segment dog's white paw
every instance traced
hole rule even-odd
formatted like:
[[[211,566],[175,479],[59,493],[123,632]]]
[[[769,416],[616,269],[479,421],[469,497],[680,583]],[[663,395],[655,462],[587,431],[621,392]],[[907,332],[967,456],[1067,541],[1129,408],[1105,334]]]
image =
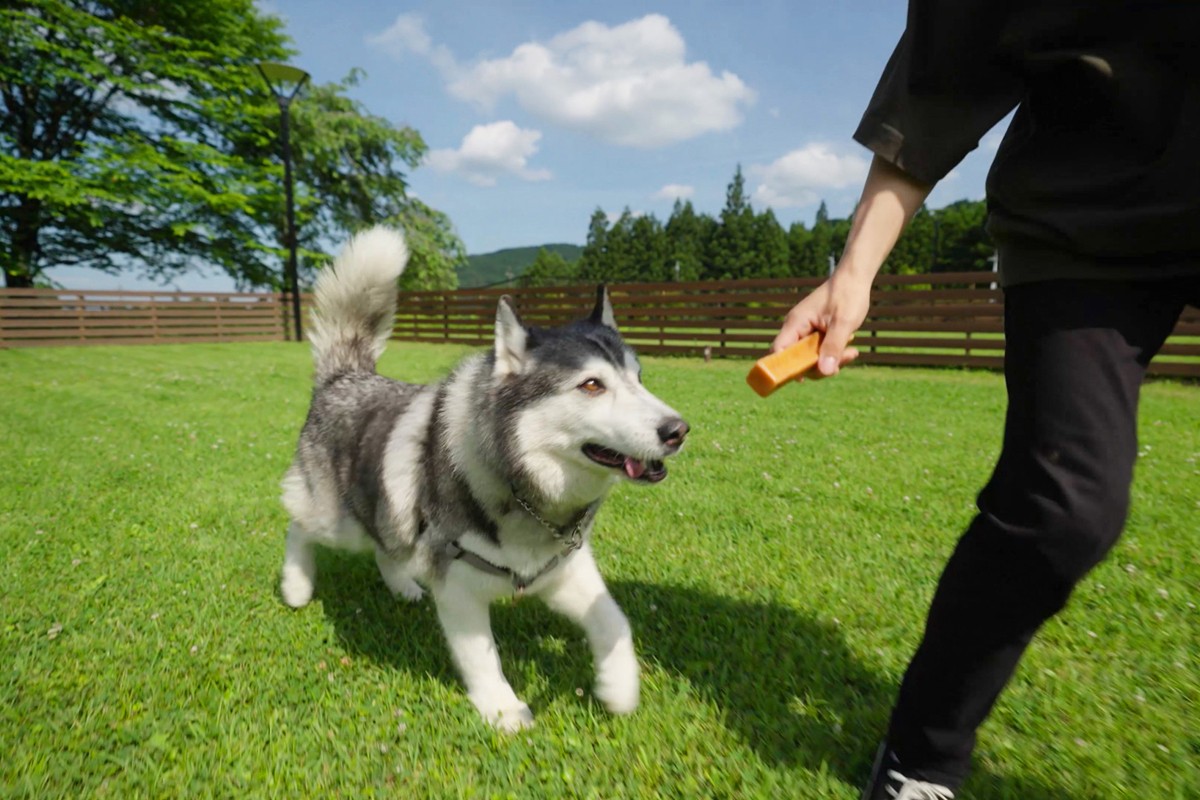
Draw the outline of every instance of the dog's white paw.
[[[629,659],[613,664],[609,664],[598,671],[595,686],[595,695],[611,713],[620,715],[632,713],[638,707],[640,698],[640,683],[639,668],[635,659]]]
[[[406,578],[395,586],[390,586],[394,594],[409,602],[419,602],[424,596],[424,589],[414,580],[410,578]]]
[[[285,565],[282,571],[280,586],[281,595],[285,603],[292,608],[299,608],[308,604],[313,596],[314,587],[312,578],[302,569],[295,565]]]
[[[534,725],[533,714],[527,705],[514,696],[510,702],[498,703],[491,698],[482,698],[475,696],[471,696],[472,701],[486,722],[498,730],[505,733],[511,733],[530,728]]]
[[[410,602],[420,601],[424,595],[424,590],[409,573],[405,564],[390,558],[381,551],[376,551],[376,559],[379,570],[384,581],[393,595],[401,597]]]

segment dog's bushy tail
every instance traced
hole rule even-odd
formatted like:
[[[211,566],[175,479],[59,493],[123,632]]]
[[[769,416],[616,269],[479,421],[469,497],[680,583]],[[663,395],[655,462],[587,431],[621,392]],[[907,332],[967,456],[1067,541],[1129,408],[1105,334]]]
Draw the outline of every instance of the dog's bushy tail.
[[[397,231],[383,227],[375,227],[353,237],[345,246],[332,265],[320,270],[315,287],[315,303],[308,335],[313,348],[318,383],[339,374],[353,372],[374,372],[376,362],[393,330],[398,279],[407,264],[409,253],[404,237]]]

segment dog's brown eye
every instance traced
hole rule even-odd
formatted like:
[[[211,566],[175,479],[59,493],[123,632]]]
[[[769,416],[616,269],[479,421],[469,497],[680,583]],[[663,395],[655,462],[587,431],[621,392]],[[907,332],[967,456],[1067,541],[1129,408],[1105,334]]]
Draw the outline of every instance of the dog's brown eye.
[[[584,392],[591,395],[597,395],[605,391],[605,385],[598,379],[594,378],[590,378],[578,386],[579,389]]]

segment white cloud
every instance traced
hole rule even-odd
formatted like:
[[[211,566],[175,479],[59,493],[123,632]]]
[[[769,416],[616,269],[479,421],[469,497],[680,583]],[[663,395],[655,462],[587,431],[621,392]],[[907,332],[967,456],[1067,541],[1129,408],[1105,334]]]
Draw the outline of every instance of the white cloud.
[[[868,161],[858,154],[839,154],[827,144],[813,143],[789,153],[768,165],[750,167],[748,173],[760,181],[753,194],[753,199],[759,203],[776,208],[809,206],[819,201],[823,190],[842,189],[861,184],[867,173]]]
[[[755,93],[736,75],[726,70],[716,75],[704,61],[686,61],[684,38],[665,16],[653,14],[613,27],[592,20],[542,42],[530,41],[517,46],[508,57],[483,60],[468,66],[459,64],[445,47],[434,45],[418,16],[402,14],[388,30],[367,40],[398,57],[410,52],[429,59],[443,73],[450,95],[488,111],[508,97],[543,121],[586,133],[613,144],[647,148],[663,146],[711,132],[732,129],[742,122],[744,108],[755,101]]]
[[[513,121],[505,120],[474,127],[464,138],[459,148],[430,150],[424,162],[436,171],[457,173],[478,186],[494,186],[500,176],[511,175],[527,181],[549,180],[552,176],[548,170],[530,168],[527,161],[539,151],[537,143],[542,135],[539,131],[519,128]]]
[[[427,58],[435,67],[444,72],[452,72],[458,69],[452,52],[443,45],[435,46],[425,29],[423,20],[419,15],[412,13],[401,13],[390,27],[378,34],[366,38],[367,43],[379,48],[398,59],[408,52]]]
[[[671,200],[680,199],[690,199],[694,194],[695,190],[693,186],[677,184],[667,184],[653,194],[653,199],[660,199]]]
[[[607,212],[606,217],[607,221],[610,226],[615,225],[624,215],[628,211],[631,219],[637,219],[646,215],[645,210],[632,210],[626,209],[619,212]]]

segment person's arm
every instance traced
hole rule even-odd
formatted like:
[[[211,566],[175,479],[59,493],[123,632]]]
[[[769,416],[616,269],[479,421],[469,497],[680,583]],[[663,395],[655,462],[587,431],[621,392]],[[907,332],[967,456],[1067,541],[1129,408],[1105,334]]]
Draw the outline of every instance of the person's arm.
[[[824,283],[791,309],[772,345],[772,353],[782,349],[815,331],[824,332],[818,365],[819,374],[826,376],[832,375],[859,355],[856,349],[847,347],[852,335],[865,319],[869,306],[872,283],[903,229],[922,204],[932,188],[877,156],[872,161],[841,259],[833,275]]]

